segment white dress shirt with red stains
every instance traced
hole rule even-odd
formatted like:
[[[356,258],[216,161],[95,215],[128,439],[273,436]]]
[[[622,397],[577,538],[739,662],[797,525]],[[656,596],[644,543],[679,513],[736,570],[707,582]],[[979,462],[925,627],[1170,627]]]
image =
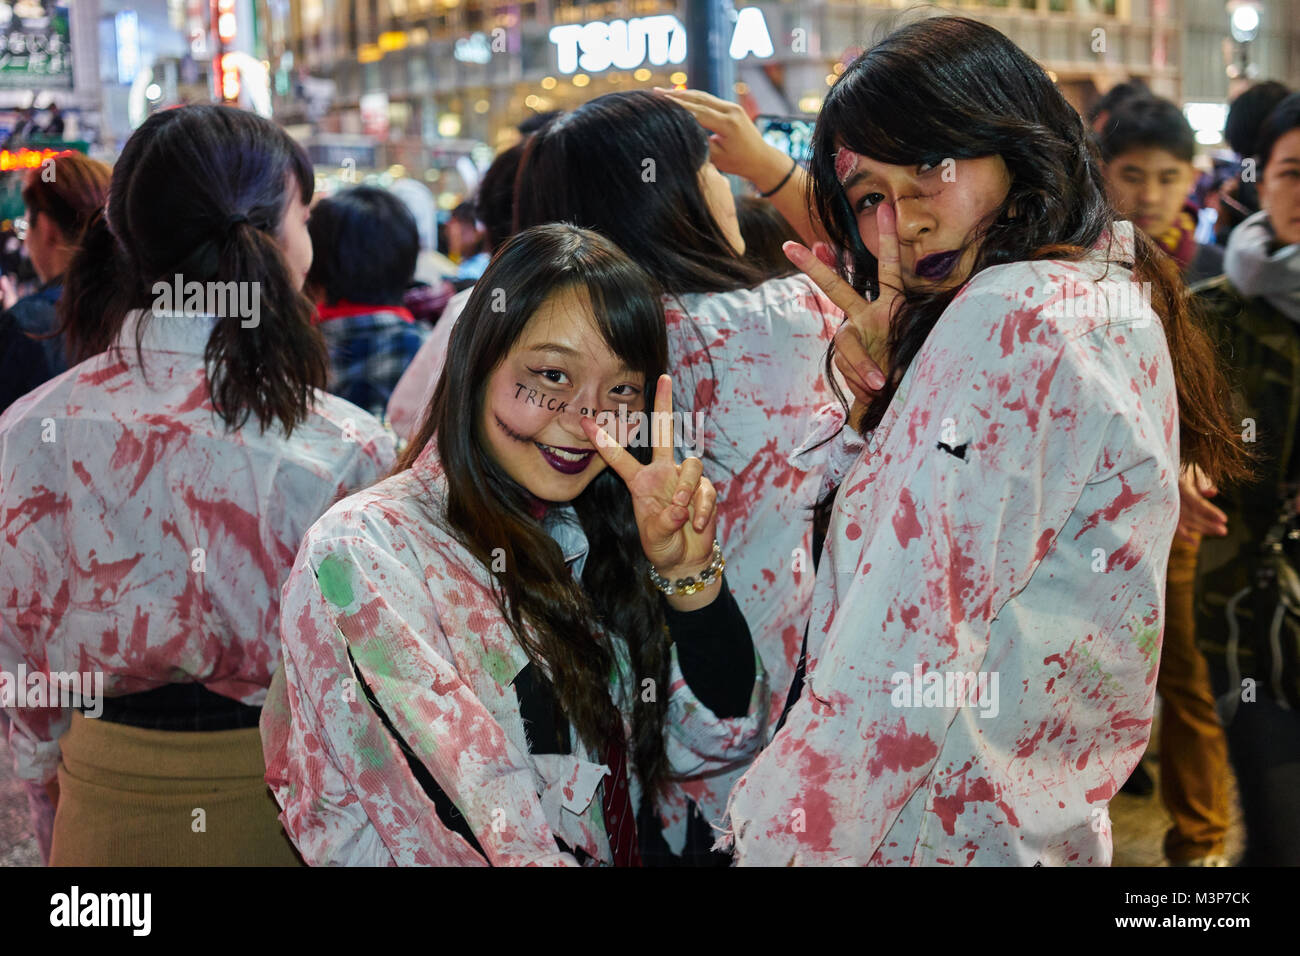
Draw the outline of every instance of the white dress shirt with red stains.
[[[253,706],[261,705],[280,657],[278,623],[281,590],[304,532],[334,501],[381,476],[393,463],[394,441],[371,416],[347,402],[319,390],[307,418],[287,438],[278,424],[262,433],[255,420],[232,432],[211,408],[204,354],[213,318],[158,314],[145,324],[141,353],[135,348],[139,313],[131,314],[114,348],[52,379],[11,406],[0,420],[0,670],[101,672],[107,697],[134,693],[177,682],[198,682],[217,693]],[[70,709],[13,706],[10,740],[18,776],[39,783],[54,778],[59,762],[58,739],[70,724]]]
[[[285,590],[282,630],[284,661],[261,717],[268,783],[283,809],[281,820],[306,862],[317,865],[575,865],[576,857],[557,846],[556,838],[603,864],[611,860],[598,789],[608,770],[572,732],[570,754],[532,754],[513,681],[530,661],[501,613],[493,591],[493,573],[447,530],[442,516],[447,482],[432,442],[410,469],[337,504],[308,532]],[[747,765],[766,738],[767,685],[757,655],[754,687],[745,717],[719,719],[694,696],[672,649],[664,745],[669,767],[675,773],[708,775]],[[444,823],[354,675],[360,675],[394,728],[465,820],[484,854]],[[571,507],[551,507],[544,525],[579,578],[589,545]],[[615,638],[616,673],[611,676],[612,692],[629,732],[634,695],[647,691],[632,673],[623,641]],[[679,853],[686,836],[686,817],[662,810],[665,839]],[[642,792],[634,770],[628,782],[634,807]]]
[[[904,376],[897,394],[840,488],[818,577],[810,634],[810,678],[786,725],[740,781],[729,802],[730,832],[740,863],[751,864],[1001,865],[1110,864],[1112,847],[1107,804],[1135,766],[1149,739],[1162,630],[1166,561],[1179,514],[1178,414],[1170,356],[1162,326],[1132,278],[1133,226],[1121,222],[1085,260],[1008,263],[980,272],[948,307]]]
[[[822,408],[835,399],[824,372],[829,345],[844,315],[806,276],[798,275],[768,281],[751,290],[665,297],[675,410],[703,428],[682,427],[683,438],[694,438],[707,475],[717,488],[718,537],[726,558],[728,583],[745,617],[769,678],[769,734],[783,711],[800,653],[813,599],[812,510],[823,489],[823,456],[790,457],[807,435]],[[664,801],[685,807],[688,797],[712,826],[721,826],[728,793],[738,777],[738,772],[690,779],[673,786]]]

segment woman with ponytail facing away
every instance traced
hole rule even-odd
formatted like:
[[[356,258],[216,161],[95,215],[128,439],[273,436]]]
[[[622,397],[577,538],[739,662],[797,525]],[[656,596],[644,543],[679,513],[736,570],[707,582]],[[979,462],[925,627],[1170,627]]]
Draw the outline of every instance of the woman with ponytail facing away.
[[[314,179],[306,155],[279,127],[250,113],[217,106],[191,106],[154,114],[128,140],[112,177],[106,216],[93,223],[68,271],[68,294],[61,302],[65,340],[73,357],[91,357],[19,399],[0,421],[0,670],[32,674],[77,672],[80,693],[40,701],[5,698],[17,774],[47,787],[56,800],[51,865],[291,865],[297,861],[266,786],[257,721],[279,655],[279,594],[305,529],[341,495],[372,480],[392,464],[393,446],[373,417],[325,392],[326,351],[301,288],[312,258],[306,220]],[[184,289],[183,301],[163,301],[162,287]]]

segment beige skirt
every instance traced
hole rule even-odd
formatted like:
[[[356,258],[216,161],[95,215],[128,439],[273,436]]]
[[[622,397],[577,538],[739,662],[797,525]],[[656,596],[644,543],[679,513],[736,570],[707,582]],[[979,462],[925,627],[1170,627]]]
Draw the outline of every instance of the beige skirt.
[[[151,730],[87,718],[74,711],[70,729],[61,739],[62,762],[58,771],[60,793],[55,816],[50,866],[286,866],[303,865],[278,821],[279,809],[263,779],[265,770],[258,728],[210,732],[179,732]]]

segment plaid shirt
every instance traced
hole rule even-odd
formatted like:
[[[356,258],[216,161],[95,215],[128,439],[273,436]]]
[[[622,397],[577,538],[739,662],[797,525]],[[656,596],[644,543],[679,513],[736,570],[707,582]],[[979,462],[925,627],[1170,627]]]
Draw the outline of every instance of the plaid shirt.
[[[330,364],[328,391],[382,419],[390,397],[398,381],[429,334],[428,330],[410,320],[410,312],[400,307],[375,306],[376,311],[324,319],[319,325],[328,345]]]

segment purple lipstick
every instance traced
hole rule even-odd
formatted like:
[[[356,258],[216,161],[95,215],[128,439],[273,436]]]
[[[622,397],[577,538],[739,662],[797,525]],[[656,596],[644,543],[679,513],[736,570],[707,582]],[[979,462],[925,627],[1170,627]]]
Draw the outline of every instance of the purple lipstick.
[[[914,264],[913,271],[918,277],[931,281],[943,280],[952,270],[960,257],[960,251],[949,251],[941,253],[931,254],[923,257]]]
[[[544,458],[551,467],[560,472],[567,475],[576,475],[585,470],[595,453],[595,449],[579,449],[545,445],[538,442],[534,442]]]

